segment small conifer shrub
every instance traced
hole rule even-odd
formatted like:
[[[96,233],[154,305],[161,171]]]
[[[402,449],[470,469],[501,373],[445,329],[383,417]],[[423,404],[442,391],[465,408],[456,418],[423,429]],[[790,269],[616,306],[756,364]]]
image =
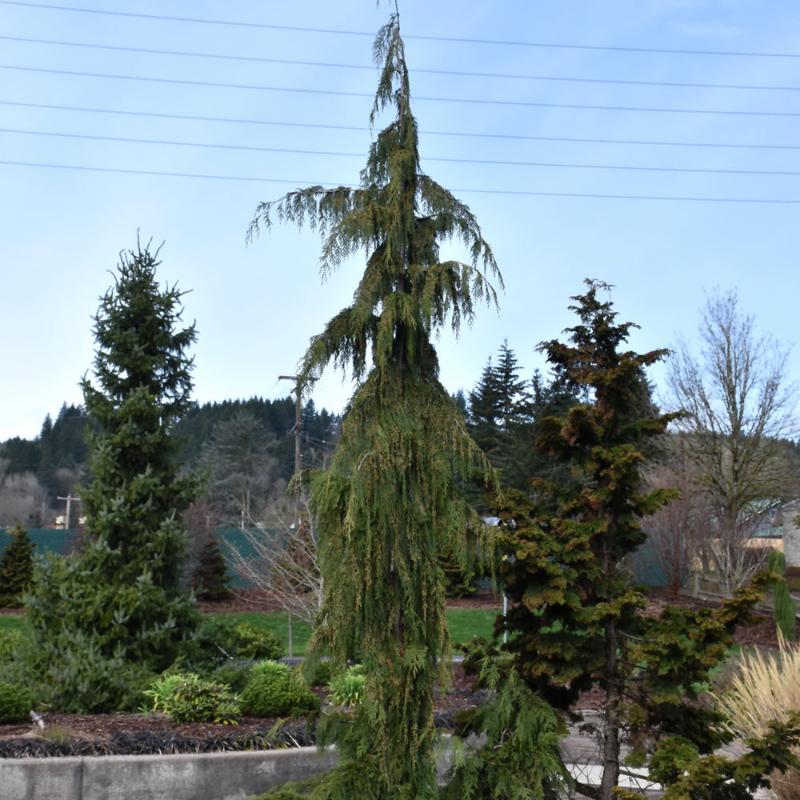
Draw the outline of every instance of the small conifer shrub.
[[[223,600],[230,596],[228,585],[230,578],[227,571],[226,563],[217,538],[214,534],[210,534],[200,552],[197,566],[192,575],[192,586],[198,599],[215,602]]]
[[[0,607],[15,607],[21,605],[23,592],[27,589],[31,581],[33,572],[33,554],[35,547],[28,537],[27,532],[21,526],[17,526],[10,531],[11,540],[0,558]]]

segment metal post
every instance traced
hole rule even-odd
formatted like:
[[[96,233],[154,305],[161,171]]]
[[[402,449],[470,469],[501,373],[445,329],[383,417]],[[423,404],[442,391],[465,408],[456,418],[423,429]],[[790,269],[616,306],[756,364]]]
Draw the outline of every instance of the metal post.
[[[294,478],[299,481],[299,477],[302,471],[302,457],[301,446],[302,424],[302,385],[300,376],[294,375],[281,375],[278,380],[291,380],[295,381],[295,412],[294,435],[295,450],[294,457]],[[293,638],[292,615],[291,610],[287,608],[287,615],[288,655],[291,659],[293,655]],[[300,521],[298,508],[296,516],[296,522],[299,531]]]

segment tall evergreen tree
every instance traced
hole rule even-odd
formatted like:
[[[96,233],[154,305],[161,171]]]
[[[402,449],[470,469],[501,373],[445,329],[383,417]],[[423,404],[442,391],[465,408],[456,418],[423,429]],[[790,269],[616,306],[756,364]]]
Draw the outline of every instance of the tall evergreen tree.
[[[603,691],[601,731],[603,775],[600,787],[580,786],[582,794],[601,800],[620,796],[619,780],[623,770],[621,743],[625,737],[641,760],[648,756],[652,778],[669,786],[667,798],[740,798],[755,787],[774,761],[762,761],[769,743],[753,746],[761,755],[729,764],[708,754],[726,739],[718,714],[697,699],[710,670],[724,658],[736,624],[745,618],[760,596],[757,585],[740,591],[719,610],[668,608],[658,617],[644,616],[645,597],[631,582],[624,560],[645,541],[640,522],[675,495],[667,489],[645,492],[642,465],[647,444],[662,433],[674,415],[657,415],[642,400],[643,370],[666,356],[664,349],[642,354],[622,350],[633,324],[617,322],[611,303],[598,298],[605,285],[589,280],[587,292],[572,299],[579,323],[569,330],[570,342],[549,341],[540,346],[561,382],[586,390],[587,401],[572,405],[566,414],[541,420],[539,447],[571,470],[575,480],[560,483],[540,481],[534,503],[521,494],[508,493],[501,535],[501,576],[513,604],[506,621],[511,633],[507,647],[516,657],[515,667],[530,686],[558,708],[569,710],[581,692],[597,685]],[[800,730],[795,722],[781,730],[789,742],[798,742]]]
[[[515,427],[523,422],[526,416],[526,409],[527,392],[526,382],[519,377],[520,368],[514,351],[508,346],[508,341],[504,340],[499,350],[495,372],[499,406],[499,419],[501,427],[506,433],[510,433]]]
[[[500,439],[500,392],[497,383],[497,376],[491,358],[489,358],[474,389],[469,392],[469,413],[468,417],[470,430],[472,437],[485,453],[490,456],[498,450]]]
[[[449,322],[455,332],[472,317],[476,300],[496,298],[486,273],[499,277],[493,256],[472,213],[448,191],[421,172],[416,121],[411,113],[409,79],[397,13],[377,35],[374,52],[381,71],[371,120],[386,108],[394,109],[394,119],[374,138],[358,189],[311,187],[259,207],[251,231],[273,219],[309,225],[323,233],[322,269],[325,274],[358,249],[367,252],[366,267],[351,305],[340,311],[312,341],[301,368],[306,383],[330,363],[350,367],[359,384],[347,408],[332,464],[312,484],[325,593],[316,641],[342,663],[357,650],[367,673],[366,700],[338,738],[343,765],[325,779],[317,796],[339,800],[403,798],[429,800],[437,795],[433,756],[433,685],[446,671],[442,657],[448,652],[442,573],[436,558],[444,542],[465,553],[474,516],[459,490],[458,476],[477,472],[491,481],[491,469],[469,436],[457,407],[439,381],[437,356],[431,338]],[[454,236],[470,251],[470,263],[440,259],[439,243]]]
[[[527,485],[528,473],[524,468],[525,456],[529,450],[531,424],[529,394],[526,381],[520,378],[520,368],[514,352],[505,340],[499,349],[495,363],[489,360],[475,388],[470,394],[470,430],[474,438],[494,466],[500,471],[502,484],[520,489]]]
[[[94,363],[96,383],[83,379],[85,404],[95,428],[91,436],[90,482],[81,492],[86,521],[87,549],[80,555],[50,562],[39,574],[27,605],[43,678],[70,663],[53,686],[73,708],[109,708],[119,702],[125,665],[158,671],[169,665],[195,629],[196,615],[190,597],[180,587],[186,538],[180,516],[195,494],[196,480],[179,474],[172,428],[189,404],[192,359],[186,352],[196,337],[194,326],[181,327],[181,293],[176,286],[161,288],[156,279],[157,253],[141,247],[121,255],[114,284],[102,298],[93,329],[97,345]]]

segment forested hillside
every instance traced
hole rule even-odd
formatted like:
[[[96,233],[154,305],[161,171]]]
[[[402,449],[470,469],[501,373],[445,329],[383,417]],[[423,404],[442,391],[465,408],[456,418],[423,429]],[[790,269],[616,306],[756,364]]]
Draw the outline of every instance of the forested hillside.
[[[38,436],[32,439],[13,437],[0,444],[0,526],[18,523],[45,525],[52,521],[56,513],[63,513],[64,503],[56,498],[73,491],[83,478],[88,450],[86,437],[90,423],[87,414],[81,406],[63,404],[55,419],[47,415]],[[259,437],[273,466],[272,475],[284,481],[288,480],[294,468],[294,437],[295,402],[291,397],[268,399],[255,397],[245,400],[229,400],[194,405],[176,426],[174,433],[180,444],[181,463],[193,469],[203,463],[216,427],[243,415],[254,421],[259,429]],[[303,409],[302,436],[304,467],[320,466],[331,449],[339,418],[325,409],[318,410],[310,399]]]

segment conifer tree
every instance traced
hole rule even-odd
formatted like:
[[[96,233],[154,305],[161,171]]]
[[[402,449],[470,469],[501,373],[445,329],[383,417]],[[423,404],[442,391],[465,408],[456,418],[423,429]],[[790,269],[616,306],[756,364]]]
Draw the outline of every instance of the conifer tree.
[[[83,381],[85,404],[94,428],[90,436],[90,482],[81,492],[86,521],[87,547],[83,553],[61,560],[52,560],[40,571],[27,605],[43,680],[66,663],[72,667],[50,684],[74,710],[113,708],[124,694],[125,668],[160,671],[171,663],[194,632],[197,618],[190,596],[180,587],[186,539],[180,516],[196,492],[196,480],[179,473],[173,429],[176,420],[187,410],[192,386],[189,347],[196,339],[195,326],[181,327],[182,293],[176,286],[160,288],[156,278],[157,254],[139,246],[135,251],[122,252],[114,284],[102,298],[95,320],[95,384],[87,378]]]
[[[790,744],[800,738],[796,719],[772,734],[772,739],[752,746],[759,755],[728,763],[709,754],[727,738],[715,709],[697,700],[711,669],[724,658],[736,625],[747,617],[769,575],[738,593],[718,610],[667,608],[657,618],[643,615],[645,596],[630,580],[624,561],[646,539],[640,521],[675,496],[670,490],[645,491],[641,467],[648,442],[663,433],[674,415],[658,415],[642,400],[643,370],[666,356],[664,349],[641,354],[622,349],[635,325],[617,322],[611,303],[598,298],[606,285],[589,280],[586,293],[574,298],[578,324],[568,330],[570,342],[548,341],[540,346],[561,381],[585,390],[586,401],[573,405],[566,414],[541,420],[539,447],[558,462],[569,467],[575,479],[568,482],[536,482],[534,502],[523,494],[507,493],[500,539],[502,581],[513,604],[508,615],[508,650],[515,655],[515,667],[531,688],[560,710],[568,711],[582,692],[596,685],[603,691],[601,736],[602,784],[578,787],[584,795],[604,800],[625,795],[618,782],[625,771],[620,748],[624,737],[640,760],[648,757],[651,777],[667,786],[667,798],[745,798],[779,760],[789,758],[786,747],[764,760],[763,756],[782,734]]]
[[[442,573],[436,558],[444,543],[461,553],[468,551],[470,527],[478,522],[460,492],[459,476],[478,474],[491,481],[491,469],[469,436],[459,410],[438,379],[438,361],[431,338],[449,322],[454,332],[472,318],[476,300],[496,298],[487,277],[498,276],[494,258],[473,214],[447,190],[421,172],[416,123],[411,111],[409,81],[397,13],[377,35],[374,51],[381,72],[371,120],[390,107],[395,118],[374,138],[358,189],[310,187],[259,207],[250,233],[273,219],[309,225],[323,233],[322,270],[325,274],[354,252],[366,250],[366,266],[351,305],[340,311],[312,341],[301,368],[305,384],[329,363],[350,368],[359,383],[342,421],[340,437],[330,466],[311,483],[325,593],[315,640],[341,662],[357,651],[367,673],[366,700],[336,738],[344,762],[324,780],[316,796],[344,800],[403,798],[429,800],[437,795],[433,756],[433,686],[437,676],[444,678],[447,644]],[[448,237],[460,240],[470,252],[469,263],[440,259],[439,244]]]
[[[211,532],[199,553],[197,565],[192,574],[192,587],[197,597],[202,600],[213,601],[223,600],[231,594],[228,585],[230,580],[225,559],[216,536]]]
[[[497,383],[497,376],[491,358],[489,358],[474,389],[469,392],[469,426],[472,437],[485,453],[490,456],[498,450],[500,439],[500,392]]]
[[[27,532],[23,527],[18,525],[9,532],[11,539],[0,558],[0,607],[15,607],[21,605],[23,592],[27,589],[32,577],[33,569],[33,554],[35,547],[28,537]]]
[[[469,394],[470,404],[469,424],[472,436],[486,454],[494,467],[500,471],[501,480],[504,486],[519,488],[526,487],[529,473],[524,468],[530,448],[532,425],[530,395],[527,382],[520,378],[520,368],[514,352],[505,340],[500,346],[495,363],[490,359],[473,391]]]

